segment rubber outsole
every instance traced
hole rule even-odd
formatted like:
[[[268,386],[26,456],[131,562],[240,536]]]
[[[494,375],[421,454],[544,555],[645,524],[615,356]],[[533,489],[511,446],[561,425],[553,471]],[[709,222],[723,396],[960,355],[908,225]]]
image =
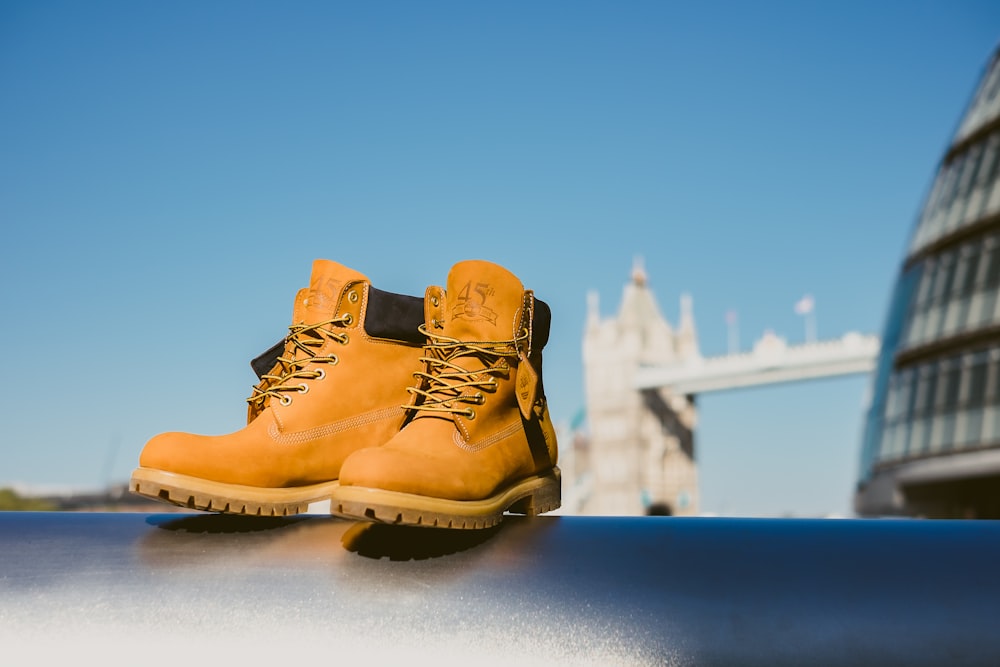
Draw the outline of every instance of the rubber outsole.
[[[390,524],[459,529],[484,529],[500,524],[505,512],[532,516],[555,510],[561,506],[561,474],[557,467],[551,471],[522,480],[483,500],[465,501],[445,499],[357,486],[338,486],[331,497],[331,513],[346,518]]]
[[[338,485],[336,481],[291,488],[265,488],[223,483],[175,473],[140,467],[133,472],[129,485],[130,491],[138,495],[185,508],[219,513],[261,516],[288,516],[307,512],[311,503],[328,500]]]

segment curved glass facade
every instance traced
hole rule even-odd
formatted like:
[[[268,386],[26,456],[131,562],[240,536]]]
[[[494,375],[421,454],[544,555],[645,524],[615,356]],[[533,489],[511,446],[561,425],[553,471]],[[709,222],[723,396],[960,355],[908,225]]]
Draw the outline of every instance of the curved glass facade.
[[[922,263],[920,280],[906,323],[906,327],[900,346],[903,351],[1000,324],[1000,230],[979,236],[943,250],[937,255],[930,256]]]
[[[1000,61],[994,53],[942,162],[919,217],[891,300],[861,450],[861,465],[855,507],[859,514],[915,514],[935,516],[992,516],[1000,513]],[[982,490],[996,487],[995,499]],[[982,484],[995,475],[997,484]]]

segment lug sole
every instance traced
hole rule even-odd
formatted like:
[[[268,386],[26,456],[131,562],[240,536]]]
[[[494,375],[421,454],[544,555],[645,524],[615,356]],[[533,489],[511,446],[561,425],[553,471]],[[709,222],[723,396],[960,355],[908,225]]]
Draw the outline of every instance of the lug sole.
[[[288,488],[271,488],[222,483],[180,474],[140,467],[133,472],[129,484],[130,491],[138,495],[186,508],[219,513],[261,516],[288,516],[306,512],[312,502],[328,500],[338,485],[338,481]]]
[[[561,505],[561,474],[556,466],[551,471],[524,479],[483,500],[466,501],[452,500],[366,487],[350,486],[339,486],[331,496],[331,512],[342,517],[390,524],[459,529],[480,529],[489,528],[500,523],[505,512],[533,516],[558,509]]]

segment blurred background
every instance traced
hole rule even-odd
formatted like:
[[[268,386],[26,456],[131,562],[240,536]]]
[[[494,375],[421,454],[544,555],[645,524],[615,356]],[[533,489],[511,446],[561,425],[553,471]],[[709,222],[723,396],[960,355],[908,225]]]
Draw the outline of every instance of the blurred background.
[[[991,66],[1000,28],[1000,6],[986,0],[943,2],[424,2],[36,2],[0,1],[0,219],[5,233],[0,268],[0,339],[9,375],[0,388],[0,502],[9,507],[131,507],[124,486],[146,439],[167,429],[220,434],[240,428],[254,376],[247,362],[285,334],[296,290],[307,284],[312,259],[334,259],[366,274],[380,289],[419,295],[461,259],[482,258],[505,265],[553,309],[544,373],[552,416],[560,428],[566,513],[661,513],[738,516],[987,516],[996,510],[993,455],[1000,440],[994,302],[996,108]]]

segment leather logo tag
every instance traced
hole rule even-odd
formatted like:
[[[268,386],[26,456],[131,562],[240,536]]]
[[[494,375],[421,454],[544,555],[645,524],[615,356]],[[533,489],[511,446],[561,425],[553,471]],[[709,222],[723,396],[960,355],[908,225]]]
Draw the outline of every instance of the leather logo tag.
[[[495,294],[495,290],[487,283],[477,283],[474,288],[470,280],[459,290],[456,301],[451,314],[453,319],[465,319],[471,321],[485,321],[496,326],[498,314],[486,305],[487,299]]]

